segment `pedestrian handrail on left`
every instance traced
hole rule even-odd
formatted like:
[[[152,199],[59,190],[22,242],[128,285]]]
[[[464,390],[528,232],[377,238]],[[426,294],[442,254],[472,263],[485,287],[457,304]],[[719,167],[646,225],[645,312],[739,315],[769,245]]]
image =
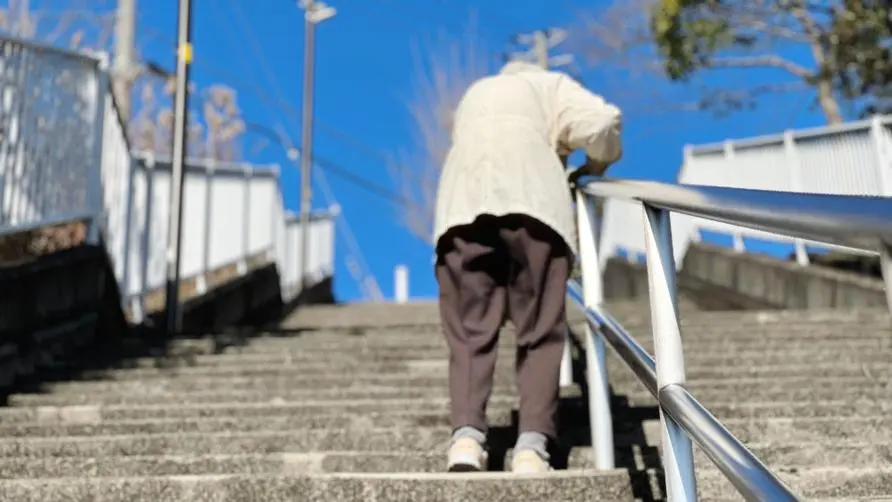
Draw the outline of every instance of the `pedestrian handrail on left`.
[[[793,501],[797,497],[779,480],[685,389],[685,373],[676,294],[676,279],[670,211],[740,226],[880,254],[888,298],[892,298],[892,198],[799,193],[588,178],[578,181],[577,208],[582,272],[581,291],[578,284],[569,284],[569,295],[585,310],[588,321],[586,340],[587,381],[589,390],[589,408],[596,467],[603,469],[613,468],[613,438],[605,357],[605,339],[657,398],[661,411],[661,426],[668,499],[673,502],[697,500],[691,438],[700,446],[747,500]],[[647,265],[655,354],[652,358],[603,308],[603,290],[596,238],[597,232],[596,197],[624,199],[641,204],[643,208]]]
[[[134,153],[110,88],[108,58],[103,54],[85,54],[3,36],[0,43],[0,236],[58,224],[82,222],[88,227],[87,240],[93,244],[103,243],[112,262],[124,305],[137,323],[146,316],[146,296],[164,286],[170,176],[169,160],[146,153]],[[243,275],[254,265],[275,263],[280,273],[282,296],[286,302],[298,296],[301,287],[299,222],[285,210],[279,167],[190,159],[185,171],[182,254],[180,264],[181,281],[193,280],[198,295],[214,287],[214,277],[228,273],[228,277]],[[333,214],[321,213],[310,219],[310,246],[306,273],[310,285],[333,273]]]

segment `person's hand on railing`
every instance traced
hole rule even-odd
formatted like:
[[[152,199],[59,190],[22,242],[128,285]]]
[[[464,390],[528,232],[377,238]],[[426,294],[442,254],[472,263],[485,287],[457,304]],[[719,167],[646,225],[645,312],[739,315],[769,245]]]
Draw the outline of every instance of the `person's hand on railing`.
[[[597,160],[587,157],[586,162],[580,169],[580,171],[585,171],[584,174],[592,175],[597,176],[603,176],[606,171],[610,167],[611,163]]]
[[[610,164],[595,160],[587,157],[584,165],[571,172],[568,177],[568,181],[570,185],[571,192],[575,192],[577,186],[577,182],[580,177],[589,175],[602,176],[610,166]]]

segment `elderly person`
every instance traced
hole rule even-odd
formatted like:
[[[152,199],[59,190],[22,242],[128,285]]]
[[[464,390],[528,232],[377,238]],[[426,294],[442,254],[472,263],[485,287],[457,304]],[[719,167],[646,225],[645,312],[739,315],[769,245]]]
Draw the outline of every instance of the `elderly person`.
[[[436,262],[441,320],[450,351],[449,380],[453,437],[448,455],[449,472],[486,471],[486,408],[492,389],[499,329],[508,318],[516,328],[516,379],[520,397],[519,432],[511,468],[515,473],[536,473],[550,470],[547,442],[556,438],[560,364],[566,333],[565,294],[576,248],[574,213],[563,161],[570,152],[581,148],[588,158],[582,169],[598,176],[621,157],[621,112],[567,76],[526,63],[511,62],[496,75],[480,79],[468,89],[456,111],[451,147],[442,172],[438,193],[435,224]]]

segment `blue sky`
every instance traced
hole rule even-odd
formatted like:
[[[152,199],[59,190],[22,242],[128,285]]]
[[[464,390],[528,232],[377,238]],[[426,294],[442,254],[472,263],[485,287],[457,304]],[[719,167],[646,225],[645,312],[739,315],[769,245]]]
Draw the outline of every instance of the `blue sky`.
[[[379,184],[394,187],[390,172],[381,157],[409,146],[414,136],[407,106],[415,91],[415,53],[411,47],[426,44],[436,50],[435,40],[442,36],[460,37],[475,11],[477,35],[494,56],[509,48],[508,41],[513,34],[547,27],[578,26],[583,12],[591,12],[604,2],[573,0],[543,0],[520,2],[505,0],[331,0],[339,13],[317,29],[316,117],[319,125],[316,130],[315,153]],[[194,0],[195,82],[201,86],[219,81],[238,89],[241,108],[249,121],[272,126],[282,124],[297,143],[300,138],[299,117],[302,78],[303,16],[293,0]],[[583,81],[592,89],[628,109],[624,134],[626,155],[611,175],[662,180],[673,179],[679,167],[683,145],[776,132],[786,128],[821,124],[823,117],[807,108],[808,101],[797,96],[780,96],[766,100],[758,110],[723,119],[696,113],[654,114],[635,108],[633,89],[661,89],[668,85],[658,81],[608,78],[611,68],[593,67],[581,60]],[[411,235],[400,223],[395,204],[331,174],[327,179],[385,297],[393,297],[393,268],[400,263],[410,267],[410,294],[430,298],[437,293],[432,271],[430,246]],[[144,56],[172,68],[176,16],[175,1],[142,0],[139,6],[140,43]],[[249,152],[248,161],[281,163],[287,207],[297,210],[299,177],[280,149],[272,145],[259,152]],[[359,289],[346,268],[347,243],[341,233],[337,240],[336,295],[343,300],[361,300]],[[747,79],[772,80],[776,74],[764,73],[726,73],[711,80],[721,83]],[[317,184],[314,208],[327,206]],[[675,90],[668,95],[684,98],[687,90]]]

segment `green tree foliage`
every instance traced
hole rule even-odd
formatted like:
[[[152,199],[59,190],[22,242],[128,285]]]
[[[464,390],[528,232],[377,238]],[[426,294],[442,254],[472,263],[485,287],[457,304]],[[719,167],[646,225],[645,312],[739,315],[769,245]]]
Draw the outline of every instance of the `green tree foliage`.
[[[782,70],[815,90],[818,103],[830,123],[841,122],[840,97],[857,105],[862,114],[886,110],[891,95],[892,63],[889,46],[892,41],[892,22],[889,17],[891,2],[862,0],[825,1],[809,0],[659,0],[651,6],[650,19],[651,36],[659,51],[664,72],[671,80],[684,81],[704,70],[723,68],[773,68]],[[805,47],[811,55],[811,63],[799,63],[780,54],[795,46]]]
[[[832,20],[831,43],[825,43],[838,69],[834,75],[841,93],[848,99],[864,99],[863,114],[878,113],[889,113],[892,109],[892,52],[890,48],[892,41],[892,1],[858,1],[850,0],[843,2],[843,8],[835,12]]]

